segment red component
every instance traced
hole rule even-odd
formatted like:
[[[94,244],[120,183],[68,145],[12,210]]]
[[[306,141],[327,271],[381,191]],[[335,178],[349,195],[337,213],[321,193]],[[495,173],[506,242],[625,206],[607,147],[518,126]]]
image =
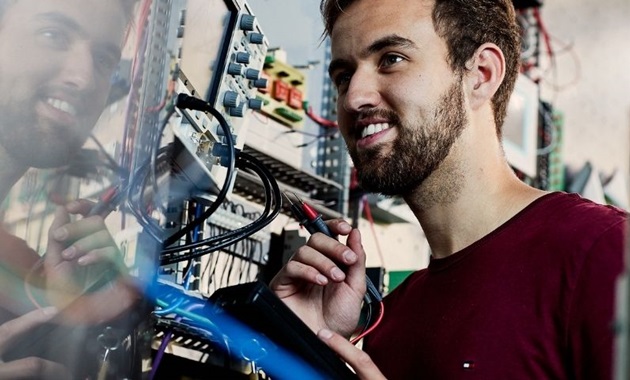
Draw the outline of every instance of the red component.
[[[288,99],[289,93],[289,85],[285,83],[280,80],[275,80],[273,83],[273,98],[279,101],[285,101]]]
[[[103,201],[109,201],[117,194],[118,190],[118,186],[113,186],[109,188],[101,195],[100,200]]]
[[[291,107],[295,109],[302,109],[303,94],[302,93],[299,89],[295,88],[291,88],[289,94],[287,104]]]
[[[301,203],[304,214],[307,218],[307,219],[311,221],[316,219],[318,216],[318,214],[316,210],[306,203],[303,202]]]

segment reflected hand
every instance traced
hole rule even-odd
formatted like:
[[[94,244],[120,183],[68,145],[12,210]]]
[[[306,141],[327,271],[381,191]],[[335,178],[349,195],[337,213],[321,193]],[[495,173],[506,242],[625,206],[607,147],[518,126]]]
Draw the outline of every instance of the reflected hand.
[[[7,362],[0,361],[0,379],[49,379],[53,380],[62,379],[68,379],[72,378],[70,372],[61,364],[36,357],[29,357]],[[46,308],[32,311],[24,315],[0,325],[0,359],[4,353],[11,351],[13,344],[22,339],[23,334],[48,321],[56,314],[56,308]]]
[[[131,283],[116,243],[106,227],[102,216],[88,214],[94,203],[82,200],[71,202],[64,207],[58,207],[48,235],[48,244],[44,262],[48,299],[55,306],[63,310],[64,317],[70,317],[70,321],[89,322],[99,322],[113,318],[129,307],[138,297]],[[90,289],[91,285],[98,281],[105,283],[96,289]],[[72,222],[70,215],[82,215],[81,219]]]

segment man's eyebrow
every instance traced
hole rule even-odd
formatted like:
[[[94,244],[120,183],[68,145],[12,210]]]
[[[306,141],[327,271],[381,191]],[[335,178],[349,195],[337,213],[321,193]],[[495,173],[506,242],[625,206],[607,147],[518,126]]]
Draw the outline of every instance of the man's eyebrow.
[[[360,53],[360,57],[366,57],[387,48],[395,47],[404,48],[417,48],[417,45],[412,40],[393,34],[382,37],[376,40],[369,45]],[[328,70],[329,76],[336,70],[341,67],[345,67],[350,65],[349,61],[345,59],[335,59],[330,62]]]
[[[395,34],[385,36],[372,42],[369,46],[367,46],[361,54],[362,57],[368,56],[390,47],[415,48],[417,47],[415,43],[411,40],[400,36]]]
[[[80,24],[70,17],[58,12],[47,12],[38,15],[37,18],[43,21],[47,21],[62,25],[82,37],[87,37],[87,32],[82,28]],[[100,45],[102,46],[103,50],[107,52],[116,56],[120,56],[121,52],[121,48],[114,43],[103,41]]]
[[[43,21],[48,21],[53,22],[57,24],[64,25],[64,26],[82,36],[86,34],[82,27],[73,19],[61,13],[55,12],[48,12],[37,15],[37,18]]]

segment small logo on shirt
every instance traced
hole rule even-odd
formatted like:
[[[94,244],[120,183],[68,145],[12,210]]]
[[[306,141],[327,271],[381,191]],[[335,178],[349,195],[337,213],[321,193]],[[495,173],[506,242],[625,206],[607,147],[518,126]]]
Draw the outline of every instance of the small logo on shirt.
[[[470,360],[466,360],[468,361],[464,361],[462,365],[462,368],[467,371],[471,371],[474,370],[475,366],[475,362]]]

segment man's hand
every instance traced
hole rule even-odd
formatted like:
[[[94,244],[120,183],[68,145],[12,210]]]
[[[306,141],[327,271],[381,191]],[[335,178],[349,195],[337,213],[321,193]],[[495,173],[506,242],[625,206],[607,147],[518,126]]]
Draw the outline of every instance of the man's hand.
[[[386,379],[371,359],[368,354],[356,347],[342,336],[326,329],[323,329],[318,332],[318,336],[325,344],[336,352],[355,372],[361,380],[384,380]]]
[[[298,249],[291,259],[272,280],[270,284],[271,289],[315,332],[323,328],[330,329],[348,337],[352,334],[358,323],[362,301],[366,288],[365,255],[361,242],[360,233],[343,220],[333,220],[327,222],[332,234],[347,236],[346,245],[321,233],[316,233],[310,237],[306,245]]]
[[[73,201],[64,207],[58,207],[52,224],[49,230],[47,251],[44,260],[44,274],[46,278],[46,289],[49,300],[53,305],[63,310],[64,319],[68,319],[72,322],[99,322],[113,318],[128,308],[138,299],[138,295],[132,285],[116,243],[107,229],[102,216],[88,214],[93,205],[90,201]],[[104,283],[96,289],[90,289],[90,286],[100,280]],[[72,221],[70,215],[79,215],[83,217],[78,220]]]
[[[60,364],[39,358],[35,357],[29,357],[13,361],[7,362],[0,361],[0,379],[10,379],[14,380],[29,379],[49,379],[53,380],[62,379],[68,379],[72,378],[71,374],[65,367]],[[13,344],[20,340],[23,334],[44,323],[48,322],[56,313],[56,309],[52,308],[45,308],[29,312],[29,313],[0,325],[0,359],[4,353],[11,351]]]

